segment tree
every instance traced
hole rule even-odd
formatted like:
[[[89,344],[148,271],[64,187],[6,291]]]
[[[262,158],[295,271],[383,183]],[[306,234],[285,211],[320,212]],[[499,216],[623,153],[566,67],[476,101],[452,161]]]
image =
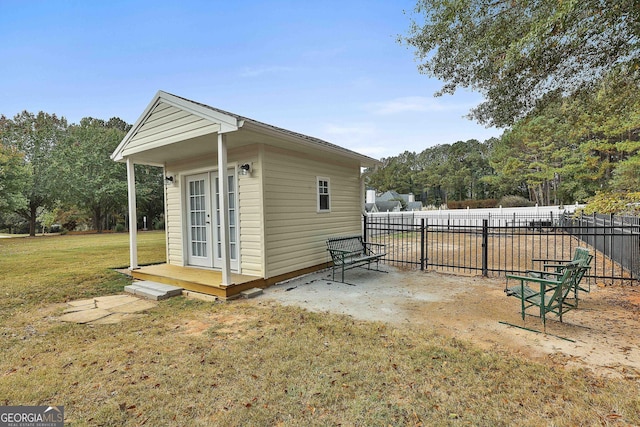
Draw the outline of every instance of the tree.
[[[428,205],[439,206],[447,202],[447,192],[444,187],[444,180],[450,152],[450,144],[444,144],[428,148],[422,151],[418,156],[418,162],[420,166],[420,170],[417,174],[416,180],[421,191],[422,200]]]
[[[2,145],[18,152],[22,153],[24,164],[29,172],[29,178],[22,189],[22,194],[27,203],[14,211],[29,222],[29,236],[35,236],[37,218],[41,209],[52,208],[57,198],[57,191],[63,184],[51,162],[53,153],[56,146],[64,137],[67,127],[66,118],[41,112],[36,115],[26,111],[22,111],[11,120],[2,117],[2,132],[0,136],[2,140]]]
[[[477,140],[457,141],[452,145],[446,144],[430,147],[417,154],[407,151],[397,156],[383,159],[383,166],[375,171],[366,171],[367,185],[379,191],[395,190],[401,193],[412,193],[425,203],[438,206],[450,200],[459,200],[485,198],[490,194],[494,193],[491,183],[483,178],[494,173],[489,163],[489,159],[491,147],[490,143],[481,143]]]
[[[480,92],[487,99],[472,110],[471,116],[484,124],[502,127],[509,126],[558,95],[567,96],[582,92],[591,92],[606,76],[617,75],[640,81],[640,9],[636,0],[521,0],[418,0],[408,35],[399,39],[415,49],[420,72],[437,78],[446,82],[438,94],[452,93],[461,88],[469,88]]]
[[[87,117],[81,120],[79,124],[70,126],[68,136],[60,146],[56,156],[56,168],[63,177],[66,184],[62,193],[62,199],[68,208],[76,207],[91,216],[93,229],[99,232],[103,231],[109,215],[118,215],[127,209],[127,184],[125,164],[113,162],[109,157],[130,128],[129,124],[118,118],[112,118],[108,121]],[[161,168],[141,165],[136,165],[137,196],[138,212],[140,217],[147,216],[150,223],[162,216],[164,209],[163,177]]]
[[[526,185],[530,199],[540,204],[551,204],[584,201],[599,191],[634,191],[640,179],[637,157],[640,153],[640,86],[637,82],[620,77],[605,79],[593,93],[582,93],[567,97],[559,97],[534,111],[507,130],[494,146],[492,163],[498,173],[499,181],[510,186]]]
[[[135,165],[137,205],[138,218],[147,217],[147,226],[150,228],[155,228],[154,224],[161,224],[164,217],[164,181],[163,168],[144,165]]]
[[[125,135],[125,131],[117,127],[109,127],[105,121],[88,117],[82,119],[79,124],[70,126],[67,138],[58,147],[55,160],[56,168],[63,179],[64,184],[61,199],[69,206],[76,206],[92,217],[93,228],[99,232],[103,231],[106,215],[122,211],[127,202],[126,170],[123,164],[111,161],[110,155]],[[108,123],[113,123],[113,119]]]
[[[487,145],[483,144],[476,140],[472,139],[467,141],[459,141],[453,144],[449,148],[449,154],[446,161],[444,174],[442,176],[442,182],[454,200],[480,199],[487,197],[487,184],[481,179],[486,175],[491,175],[493,171],[489,164]]]
[[[572,139],[580,141],[580,149],[584,153],[585,161],[577,171],[585,185],[591,185],[592,190],[591,194],[598,190],[619,190],[634,191],[638,188],[634,183],[640,182],[640,172],[635,159],[640,153],[640,83],[620,76],[614,79],[607,79],[591,94],[573,99],[569,107],[573,132]]]
[[[27,201],[21,189],[28,186],[30,177],[29,168],[24,162],[23,155],[13,148],[0,145],[0,195],[0,212],[6,213],[24,209],[26,207]]]
[[[381,192],[392,190],[402,193],[408,193],[413,191],[412,186],[412,170],[415,153],[406,151],[398,156],[391,157],[382,159],[383,166],[375,171],[369,171],[367,175],[367,185]]]

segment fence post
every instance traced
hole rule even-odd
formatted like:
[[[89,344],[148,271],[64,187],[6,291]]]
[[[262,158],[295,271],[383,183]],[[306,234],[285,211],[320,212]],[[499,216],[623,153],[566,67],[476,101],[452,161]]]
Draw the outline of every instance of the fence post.
[[[605,254],[611,259],[615,261],[617,259],[622,260],[620,255],[616,258],[616,251],[614,235],[615,233],[615,215],[612,213],[610,213],[609,218],[609,222],[608,227],[604,230],[609,229],[609,236],[608,240],[609,248],[609,254]],[[611,270],[612,272],[612,277],[614,274],[614,265],[612,264]]]
[[[368,224],[367,217],[366,213],[364,214],[363,215],[363,221],[364,227],[363,238],[365,242],[367,242],[369,241],[368,236]]]
[[[425,235],[425,218],[421,218],[420,223],[421,233],[420,254],[421,267],[421,271],[424,271],[425,267]]]
[[[488,220],[483,218],[482,237],[482,275],[487,278],[488,275]]]

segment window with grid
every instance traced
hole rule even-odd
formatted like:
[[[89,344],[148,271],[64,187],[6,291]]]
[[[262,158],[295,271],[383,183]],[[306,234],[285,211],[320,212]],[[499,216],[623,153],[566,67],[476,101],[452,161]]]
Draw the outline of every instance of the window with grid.
[[[317,177],[317,202],[317,212],[330,212],[330,183],[329,178]]]

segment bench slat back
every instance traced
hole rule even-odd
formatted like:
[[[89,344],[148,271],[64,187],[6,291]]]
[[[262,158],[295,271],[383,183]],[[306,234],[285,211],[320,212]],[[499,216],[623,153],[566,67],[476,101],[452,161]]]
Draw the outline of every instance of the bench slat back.
[[[334,262],[347,262],[352,258],[357,258],[367,254],[365,252],[365,247],[361,236],[349,236],[345,237],[328,238],[327,242],[327,247],[330,252]]]

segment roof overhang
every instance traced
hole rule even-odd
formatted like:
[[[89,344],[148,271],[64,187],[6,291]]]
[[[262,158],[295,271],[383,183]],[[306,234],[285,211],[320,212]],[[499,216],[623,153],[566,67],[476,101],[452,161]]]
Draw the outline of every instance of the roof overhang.
[[[265,139],[294,150],[303,151],[311,150],[327,153],[357,162],[364,168],[380,165],[380,161],[322,140],[233,114],[159,90],[111,156],[114,161],[124,161],[130,157],[135,163],[162,166],[168,162],[190,157],[208,156],[217,152],[217,138],[211,138],[218,134],[228,134],[228,141],[234,147],[260,142],[255,139],[256,134],[269,137]]]

